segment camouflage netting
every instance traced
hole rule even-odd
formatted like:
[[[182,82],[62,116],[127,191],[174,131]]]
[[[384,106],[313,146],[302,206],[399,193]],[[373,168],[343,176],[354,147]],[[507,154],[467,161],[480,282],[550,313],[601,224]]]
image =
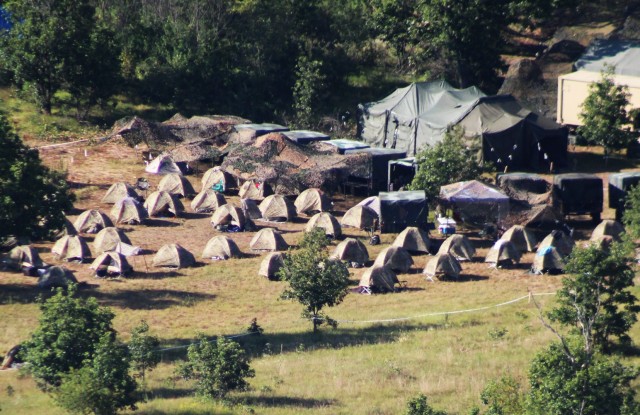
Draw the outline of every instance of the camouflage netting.
[[[301,145],[292,142],[280,133],[272,133],[257,138],[251,146],[242,141],[236,142],[232,140],[228,146],[228,153],[222,165],[223,170],[244,180],[255,179],[268,182],[277,194],[298,194],[308,188],[317,188],[332,189],[339,183],[346,181],[350,176],[367,180],[370,176],[371,162],[370,155],[365,153],[359,153],[341,156],[333,146],[320,142]]]

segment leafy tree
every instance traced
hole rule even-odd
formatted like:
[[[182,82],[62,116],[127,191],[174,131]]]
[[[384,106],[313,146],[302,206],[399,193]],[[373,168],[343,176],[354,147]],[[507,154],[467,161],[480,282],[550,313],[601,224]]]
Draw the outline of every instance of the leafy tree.
[[[484,415],[516,415],[525,413],[525,404],[524,400],[525,396],[521,389],[520,384],[512,377],[506,376],[499,379],[490,381],[481,393],[481,402],[488,407]]]
[[[41,314],[38,326],[29,339],[24,344],[23,358],[28,362],[27,369],[35,378],[41,388],[45,389],[51,386],[58,386],[65,375],[73,369],[80,369],[85,362],[92,360],[105,333],[113,334],[112,323],[114,316],[113,312],[107,308],[100,307],[94,298],[84,299],[77,297],[77,290],[76,286],[71,286],[66,290],[58,288],[53,296],[40,305]]]
[[[557,293],[558,305],[548,315],[551,320],[571,327],[574,333],[583,337],[587,354],[599,347],[609,351],[614,336],[624,343],[630,343],[628,332],[637,319],[637,314],[640,310],[635,296],[628,290],[635,285],[633,281],[635,274],[630,266],[629,247],[626,242],[612,244],[610,250],[604,250],[594,246],[574,249],[565,269],[569,275],[563,279],[563,287]]]
[[[417,154],[416,159],[418,170],[410,186],[414,190],[424,190],[429,201],[434,203],[440,191],[440,187],[453,182],[476,179],[483,173],[483,167],[477,160],[478,149],[467,145],[463,129],[457,127],[446,133],[442,141],[431,147],[426,148]]]
[[[640,186],[633,186],[628,192],[626,197],[623,218],[626,233],[636,240],[640,238]]]
[[[321,61],[315,60],[310,60],[306,55],[301,55],[298,59],[296,66],[296,81],[293,90],[293,98],[294,102],[293,107],[295,113],[296,125],[302,128],[307,128],[311,127],[313,118],[313,113],[318,93],[323,85],[324,76],[322,74],[322,65]]]
[[[158,337],[149,334],[149,326],[143,319],[140,324],[132,330],[131,340],[128,345],[132,366],[142,379],[142,383],[145,384],[145,375],[146,371],[150,371],[158,365],[161,359],[161,355],[158,349],[160,343]]]
[[[82,414],[109,415],[115,414],[119,410],[128,408],[135,411],[138,398],[136,391],[137,386],[135,381],[129,374],[130,357],[126,346],[117,342],[113,333],[104,333],[100,339],[94,354],[91,360],[87,360],[81,368],[73,369],[61,376],[61,385],[53,391],[54,399],[58,405],[71,413]]]
[[[314,228],[308,232],[304,232],[303,237],[299,244],[299,248],[306,249],[313,251],[323,251],[329,244],[327,236],[323,228]]]
[[[196,381],[196,393],[201,397],[210,399],[223,398],[229,392],[235,390],[244,390],[248,385],[246,378],[254,377],[255,373],[250,367],[248,358],[242,348],[234,341],[219,337],[215,343],[210,341],[201,333],[198,337],[199,341],[189,346],[186,361],[178,366],[177,374],[185,379]]]
[[[617,150],[625,148],[633,141],[633,136],[627,127],[631,122],[626,110],[629,96],[628,86],[616,85],[613,80],[613,69],[611,67],[602,72],[600,81],[591,84],[589,88],[589,94],[582,105],[582,111],[580,115],[583,125],[578,128],[578,133],[590,144],[603,146],[605,161],[613,149]]]
[[[320,325],[327,323],[335,327],[337,323],[321,312],[324,307],[331,307],[342,302],[348,291],[349,279],[349,271],[341,261],[331,260],[324,249],[312,245],[290,254],[285,258],[283,267],[278,271],[278,275],[281,280],[288,282],[289,286],[281,295],[282,299],[297,300],[304,307],[302,316],[312,320],[314,334]]]
[[[605,357],[597,353],[589,354],[580,341],[570,341],[563,344],[557,342],[538,354],[531,364],[529,375],[531,390],[527,401],[528,413],[535,415],[626,415],[637,414],[640,408],[635,400],[631,383],[638,375],[638,370],[627,368],[614,359]]]
[[[447,415],[446,412],[440,411],[434,409],[427,403],[427,398],[424,394],[420,394],[415,397],[411,399],[407,402],[407,408],[404,415]]]
[[[62,175],[52,171],[42,165],[38,152],[25,146],[12,130],[8,120],[0,112],[0,240],[10,235],[33,237],[37,239],[52,236],[63,227],[65,218],[64,211],[72,208],[73,198]]]

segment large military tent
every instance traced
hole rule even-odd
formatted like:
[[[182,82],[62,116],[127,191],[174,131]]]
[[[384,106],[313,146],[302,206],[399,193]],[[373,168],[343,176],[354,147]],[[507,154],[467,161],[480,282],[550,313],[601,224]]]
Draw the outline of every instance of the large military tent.
[[[183,268],[194,265],[196,262],[194,255],[190,252],[178,244],[169,244],[161,247],[153,258],[153,266],[156,267]]]
[[[389,267],[374,265],[363,272],[358,286],[364,288],[369,293],[378,293],[395,292],[395,284],[397,281],[397,276]]]
[[[65,268],[57,266],[53,266],[46,269],[43,274],[39,277],[37,285],[40,288],[68,287],[71,284],[77,284],[77,280],[71,272]]]
[[[237,207],[230,204],[225,204],[217,208],[212,215],[210,221],[213,227],[228,225],[238,226],[239,228],[244,229],[246,221],[245,215],[241,209]]]
[[[23,267],[34,268],[42,268],[44,265],[36,249],[30,245],[18,245],[11,250],[9,254],[9,258],[8,262],[10,267],[18,271]]]
[[[284,240],[281,234],[276,230],[272,228],[263,228],[255,234],[250,243],[250,248],[255,251],[284,251],[288,248],[288,244]]]
[[[289,221],[297,216],[294,204],[288,199],[281,195],[269,195],[260,203],[259,208],[263,219],[274,221]]]
[[[117,228],[113,227],[109,227],[100,231],[96,236],[93,242],[94,249],[96,253],[100,253],[114,250],[119,242],[123,242],[127,244],[131,244],[131,242],[124,232]]]
[[[139,196],[136,191],[134,187],[124,182],[118,182],[110,186],[102,200],[102,203],[110,204],[114,204],[124,198],[129,197],[137,199]]]
[[[535,236],[531,231],[520,225],[514,225],[505,232],[500,239],[512,242],[515,246],[520,252],[533,252],[537,243]]]
[[[149,195],[144,204],[144,206],[151,217],[163,216],[169,214],[177,217],[179,213],[184,212],[184,207],[181,201],[175,196],[163,191],[155,191]]]
[[[111,251],[112,252],[104,252],[95,259],[90,266],[90,269],[95,270],[98,277],[115,276],[123,276],[132,271],[133,269],[127,260],[125,256],[119,253]]]
[[[331,210],[331,200],[319,189],[315,188],[311,188],[303,191],[296,199],[294,203],[296,210],[298,214],[307,214],[315,212],[323,212]]]
[[[427,233],[422,229],[415,227],[408,227],[399,234],[393,242],[392,246],[401,247],[412,253],[428,253],[431,246],[431,241]]]
[[[277,274],[279,270],[283,267],[286,253],[278,252],[272,252],[267,254],[261,263],[258,273],[258,275],[263,276],[271,280],[279,280]]]
[[[384,249],[379,253],[374,262],[374,266],[386,266],[396,272],[403,273],[407,273],[411,268],[414,263],[413,259],[408,251],[401,247],[391,246]]]
[[[235,181],[232,176],[228,173],[224,171],[218,166],[210,169],[205,172],[201,180],[202,186],[202,191],[209,189],[214,190],[217,192],[224,193],[228,188],[235,187]]]
[[[374,210],[378,216],[380,221],[379,225],[382,233],[393,233],[400,232],[407,227],[416,227],[424,229],[427,225],[428,213],[428,206],[426,197],[424,191],[395,191],[391,192],[381,192],[376,196],[369,197],[358,203],[358,205],[367,206]]]
[[[191,207],[194,212],[201,213],[206,213],[215,211],[219,207],[227,203],[225,197],[220,193],[206,187],[205,189],[195,196],[191,203]]]
[[[443,254],[448,253],[453,255],[456,259],[472,261],[475,253],[475,248],[469,239],[465,236],[461,234],[454,234],[447,238],[442,244],[439,249],[438,254]]]
[[[109,218],[104,214],[97,210],[92,209],[85,211],[77,217],[74,223],[74,226],[78,233],[86,233],[90,234],[97,233],[103,228],[113,226],[113,224]]]
[[[115,203],[110,213],[116,224],[118,223],[133,224],[139,224],[149,217],[146,210],[138,200],[130,197],[126,197],[121,199]]]
[[[207,242],[202,254],[202,258],[211,259],[225,260],[229,258],[240,258],[242,254],[238,246],[232,239],[225,236],[220,235],[212,238]]]
[[[367,248],[360,240],[353,238],[348,238],[337,245],[330,258],[346,261],[349,266],[363,267],[369,260],[369,254]]]
[[[57,259],[61,260],[82,262],[91,257],[91,252],[87,243],[80,235],[65,235],[54,244],[51,251]],[[104,229],[110,229],[109,227]]]
[[[180,174],[175,173],[171,173],[164,176],[160,182],[158,186],[158,191],[165,191],[170,194],[180,197],[190,197],[196,194],[195,190],[189,181],[185,177]]]
[[[445,254],[438,254],[428,261],[422,273],[426,275],[429,280],[435,277],[439,279],[445,277],[458,278],[462,270],[462,269],[457,259],[451,254],[443,253]]]
[[[509,212],[509,197],[501,192],[500,190],[476,180],[455,183],[441,187],[439,198],[442,205],[453,210],[457,214],[458,214],[464,223],[472,225],[480,226],[486,223],[500,223],[505,220]]]
[[[342,235],[341,226],[337,220],[331,213],[327,212],[320,212],[310,218],[305,228],[305,231],[308,232],[315,228],[319,228],[323,229],[326,235],[334,238],[338,238]]]
[[[493,163],[501,170],[506,166],[510,168],[529,167],[533,168],[548,167],[552,161],[557,167],[566,163],[568,130],[556,123],[520,106],[516,99],[509,95],[488,97],[475,87],[456,89],[444,81],[415,83],[397,90],[380,101],[361,105],[360,135],[364,141],[374,147],[395,148],[405,150],[410,155],[414,155],[426,146],[433,145],[442,140],[445,133],[451,126],[458,125],[464,127],[467,137],[477,137],[477,143],[482,149],[482,158]]]

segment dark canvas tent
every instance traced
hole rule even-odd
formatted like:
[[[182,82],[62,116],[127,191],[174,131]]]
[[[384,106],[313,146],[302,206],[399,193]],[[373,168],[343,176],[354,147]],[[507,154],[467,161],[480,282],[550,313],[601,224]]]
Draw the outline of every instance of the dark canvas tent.
[[[554,206],[563,215],[579,215],[588,214],[592,215],[594,221],[599,221],[603,207],[603,182],[601,178],[594,174],[580,173],[565,173],[554,176],[553,193],[553,202]]]
[[[397,191],[395,192],[380,192],[378,196],[373,196],[362,201],[359,205],[370,207],[380,217],[380,228],[382,233],[391,233],[400,232],[407,227],[416,227],[424,229],[427,225],[428,211],[427,201],[424,191]]]
[[[481,182],[475,180],[471,181],[459,182],[441,187],[440,194],[440,201],[445,207],[450,208],[458,215],[464,223],[472,225],[482,225],[486,223],[500,223],[505,220],[509,212],[509,197],[497,189]]]
[[[407,155],[405,150],[386,148],[366,148],[362,149],[345,150],[344,154],[351,154],[362,153],[370,155],[369,170],[366,180],[368,188],[372,191],[388,190],[388,165],[390,161],[402,159],[406,158]],[[359,180],[352,177],[350,180]]]
[[[640,172],[625,172],[621,173],[615,173],[609,174],[609,183],[608,187],[609,191],[609,207],[615,209],[616,209],[616,220],[621,220],[625,207],[625,201],[628,192],[632,187],[637,186],[640,182]]]

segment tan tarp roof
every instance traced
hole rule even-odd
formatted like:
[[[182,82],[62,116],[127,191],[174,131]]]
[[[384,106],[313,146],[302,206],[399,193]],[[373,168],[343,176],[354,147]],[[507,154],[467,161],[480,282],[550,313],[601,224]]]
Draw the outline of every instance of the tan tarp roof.
[[[394,246],[390,246],[382,250],[378,255],[374,263],[374,266],[387,266],[396,272],[405,273],[409,271],[414,262],[409,252],[403,248]]]
[[[220,235],[212,238],[207,242],[202,254],[202,258],[212,259],[213,258],[220,259],[239,258],[243,255],[236,243],[231,238]]]
[[[312,212],[323,212],[331,210],[331,200],[319,189],[315,188],[311,188],[303,191],[296,199],[294,203],[298,214],[308,214]]]
[[[244,214],[241,209],[237,207],[230,204],[226,204],[217,208],[212,215],[210,220],[213,227],[214,226],[232,224],[243,228],[246,222]]]
[[[280,252],[272,252],[267,254],[261,263],[258,273],[258,275],[263,276],[271,280],[278,280],[277,273],[284,264],[284,259],[287,254]]]
[[[153,258],[153,266],[156,267],[184,268],[194,265],[196,262],[194,255],[178,244],[169,244],[161,247]]]
[[[451,254],[459,260],[465,260],[472,261],[475,253],[475,248],[469,239],[465,236],[461,234],[454,234],[447,238],[439,248],[438,254],[443,254],[447,253]]]
[[[158,186],[158,190],[165,191],[170,194],[181,197],[190,197],[196,194],[195,190],[189,181],[183,176],[179,174],[175,173],[170,173],[163,177]]]
[[[217,192],[210,189],[205,189],[195,196],[191,203],[191,209],[195,212],[201,213],[204,212],[211,212],[215,211],[218,207],[226,204],[227,203],[225,198],[222,194]]]
[[[427,233],[422,229],[415,227],[408,227],[399,234],[393,242],[392,246],[401,247],[411,252],[428,253],[431,246],[431,241]]]
[[[518,264],[521,256],[520,252],[512,242],[505,240],[498,240],[492,247],[489,251],[484,261],[488,263],[493,263],[497,264],[499,261],[503,261],[510,260]]]
[[[128,197],[116,202],[110,212],[112,218],[114,219],[115,223],[138,224],[142,223],[146,219],[148,218],[148,213],[142,204],[135,199]]]
[[[268,220],[283,219],[288,221],[297,216],[295,207],[291,201],[280,195],[269,195],[260,203],[259,208],[263,218]]]
[[[342,234],[341,230],[341,226],[338,221],[331,213],[327,212],[320,212],[311,217],[308,222],[305,228],[305,231],[308,232],[316,228],[320,228],[324,229],[326,235],[332,236],[334,238],[339,238]]]
[[[81,236],[75,235],[71,236],[67,235],[56,241],[51,251],[59,260],[74,261],[82,261],[92,256],[91,252],[87,243]],[[109,227],[104,229],[110,229]]]
[[[619,222],[612,220],[603,220],[593,231],[591,237],[591,241],[602,236],[611,236],[615,241],[620,240],[620,235],[624,232],[624,228]]]
[[[534,260],[532,266],[532,272],[536,274],[540,274],[551,271],[561,271],[564,269],[565,265],[564,261],[562,257],[555,247],[552,246],[540,247],[534,256]]]
[[[369,288],[374,292],[391,292],[395,291],[395,283],[397,280],[397,276],[389,267],[374,265],[364,271],[359,282],[359,286]]]
[[[113,224],[109,218],[104,214],[97,210],[92,209],[85,211],[77,217],[74,223],[75,230],[80,233],[88,233],[90,234],[99,232],[102,228],[113,226]]]
[[[228,173],[224,171],[218,166],[210,169],[205,172],[201,180],[202,186],[202,190],[208,189],[212,189],[213,185],[221,185],[221,191],[224,192],[229,188],[235,187],[235,181],[232,176]]]
[[[368,207],[364,206],[354,206],[348,210],[342,218],[340,222],[342,226],[353,227],[357,228],[362,229],[372,228],[376,219],[377,219],[377,215],[374,210]]]
[[[455,257],[450,254],[445,253],[443,254],[438,254],[429,260],[424,268],[423,273],[429,277],[445,277],[458,278],[462,270],[461,266]]]
[[[43,267],[44,265],[37,251],[33,246],[29,245],[20,245],[15,247],[11,250],[9,254],[9,258],[11,265],[14,269],[19,270],[23,265],[35,267]]]
[[[255,234],[250,243],[250,247],[252,250],[269,251],[283,251],[288,248],[288,244],[284,240],[282,236],[278,231],[271,228],[263,228]]]
[[[348,238],[337,245],[331,257],[337,259],[345,261],[349,263],[357,263],[363,265],[369,261],[369,254],[367,248],[360,240],[353,238]]]
[[[123,242],[131,245],[131,242],[127,236],[120,229],[113,227],[108,227],[99,232],[96,236],[93,242],[94,250],[96,253],[100,253],[114,250],[119,242]]]
[[[505,232],[500,239],[502,240],[511,241],[520,252],[533,252],[537,243],[535,236],[532,232],[520,225],[514,225]]]
[[[558,230],[554,230],[548,235],[543,239],[539,246],[538,251],[542,249],[547,247],[552,246],[557,250],[560,255],[564,256],[568,256],[572,251],[575,245],[575,243],[571,237],[567,235],[563,232]]]
[[[90,266],[89,268],[97,271],[102,270],[106,271],[109,274],[122,275],[129,272],[133,269],[124,255],[116,252],[104,252],[95,259]]]
[[[62,267],[56,266],[51,267],[47,268],[43,275],[39,277],[37,285],[40,288],[67,287],[70,284],[76,284],[77,280],[72,273],[68,270]]]
[[[167,212],[175,216],[184,211],[184,207],[181,201],[176,197],[164,191],[155,191],[149,195],[144,204],[150,217],[158,216]]]
[[[263,200],[267,196],[271,193],[271,189],[266,183],[252,180],[248,180],[242,184],[239,190],[239,197],[243,199]]]
[[[117,182],[112,185],[107,191],[105,195],[102,200],[102,203],[114,204],[120,200],[127,197],[138,198],[139,196],[133,186],[130,185],[124,182]]]

